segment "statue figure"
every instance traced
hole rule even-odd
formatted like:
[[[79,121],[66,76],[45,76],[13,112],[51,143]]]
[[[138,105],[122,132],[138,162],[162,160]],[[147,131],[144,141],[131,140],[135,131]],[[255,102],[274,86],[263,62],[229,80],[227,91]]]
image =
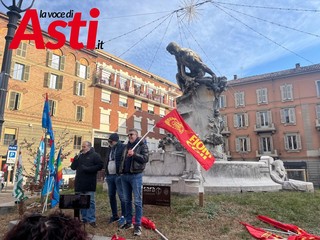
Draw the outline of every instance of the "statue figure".
[[[183,151],[183,148],[181,144],[176,138],[173,134],[169,133],[167,133],[165,137],[161,140],[159,141],[158,148],[162,148],[164,151],[166,147],[166,145],[173,145],[176,151]]]
[[[184,93],[190,84],[194,84],[194,79],[200,79],[204,77],[206,73],[210,74],[212,79],[215,79],[216,77],[212,70],[203,63],[199,55],[190,49],[182,48],[174,42],[170,42],[166,49],[169,53],[175,56],[177,62],[178,72],[176,75],[177,82],[179,86]],[[186,68],[188,68],[188,72]]]

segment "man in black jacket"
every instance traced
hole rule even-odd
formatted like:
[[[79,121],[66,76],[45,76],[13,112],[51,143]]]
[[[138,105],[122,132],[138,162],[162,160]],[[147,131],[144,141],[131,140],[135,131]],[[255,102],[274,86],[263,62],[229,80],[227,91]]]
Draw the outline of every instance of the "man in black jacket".
[[[108,187],[108,193],[110,205],[112,213],[109,223],[117,221],[120,227],[125,224],[125,218],[124,220],[125,212],[125,202],[124,202],[122,186],[121,179],[119,172],[119,170],[121,159],[125,146],[119,139],[118,133],[112,133],[109,138],[108,141],[111,147],[110,152],[106,158],[106,180]],[[116,196],[117,192],[120,200],[121,210],[121,216],[119,219]]]
[[[135,129],[130,129],[128,135],[129,141],[124,151],[122,156],[120,168],[121,178],[126,209],[126,217],[125,215],[126,223],[121,229],[131,229],[134,227],[134,235],[139,236],[141,235],[141,220],[143,212],[142,211],[142,181],[143,171],[149,159],[149,155],[148,146],[142,141],[138,137],[138,131]],[[132,223],[132,214],[133,210],[132,203],[132,193],[134,197],[135,213],[135,227]]]
[[[79,194],[83,194],[90,195],[90,209],[80,209],[83,223],[89,223],[91,226],[96,227],[95,204],[95,195],[97,180],[97,172],[102,169],[103,163],[99,154],[95,152],[94,148],[92,146],[91,142],[85,140],[82,144],[82,149],[78,155],[74,159],[71,165],[71,169],[76,170],[75,185],[75,192]]]

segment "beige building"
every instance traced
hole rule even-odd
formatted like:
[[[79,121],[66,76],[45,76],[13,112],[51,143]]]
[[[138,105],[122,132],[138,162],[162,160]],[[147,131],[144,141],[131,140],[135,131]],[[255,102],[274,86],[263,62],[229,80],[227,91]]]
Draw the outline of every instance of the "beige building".
[[[237,79],[236,75],[234,80],[228,81],[228,90],[221,95],[220,100],[220,111],[226,122],[226,126],[223,133],[225,137],[225,147],[229,160],[251,161],[258,160],[261,156],[266,155],[283,160],[288,171],[289,177],[304,180],[311,181],[318,187],[320,183],[320,121],[320,64],[303,67],[296,63],[295,68],[277,72]]]

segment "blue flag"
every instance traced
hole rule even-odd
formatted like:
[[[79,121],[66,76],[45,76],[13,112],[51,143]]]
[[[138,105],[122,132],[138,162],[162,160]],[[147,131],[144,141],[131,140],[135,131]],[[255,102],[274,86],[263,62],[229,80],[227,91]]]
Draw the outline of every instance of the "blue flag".
[[[49,158],[48,167],[48,171],[49,173],[47,177],[46,178],[44,185],[42,189],[42,196],[44,196],[49,194],[52,192],[54,181],[55,171],[54,162],[55,146],[54,141],[53,144],[51,146]]]
[[[50,107],[48,99],[48,95],[46,93],[46,99],[44,105],[42,117],[42,127],[46,129],[48,134],[50,135],[50,140],[52,141],[54,140],[54,136],[52,127],[52,123],[50,113]]]

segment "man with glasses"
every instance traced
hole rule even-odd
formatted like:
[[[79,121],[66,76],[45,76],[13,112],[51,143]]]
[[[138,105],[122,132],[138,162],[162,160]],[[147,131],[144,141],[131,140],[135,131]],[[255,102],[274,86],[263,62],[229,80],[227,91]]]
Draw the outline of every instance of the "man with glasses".
[[[138,131],[135,129],[130,129],[128,135],[129,140],[125,149],[122,156],[120,168],[121,178],[126,209],[126,216],[125,214],[126,224],[120,229],[130,229],[134,228],[134,236],[140,236],[141,234],[142,202],[142,178],[144,169],[149,158],[149,151],[147,146],[144,141],[140,141],[140,139],[138,136]],[[132,203],[132,193],[134,198],[135,212],[135,226],[133,226],[132,221],[132,215],[133,210]]]
[[[71,165],[71,169],[76,170],[75,183],[75,192],[78,194],[83,194],[90,195],[90,209],[82,209],[80,210],[82,218],[82,223],[89,223],[92,227],[96,228],[95,203],[95,194],[97,182],[97,172],[103,168],[103,163],[99,154],[95,152],[94,148],[92,146],[91,142],[85,140],[82,144],[82,149],[78,155],[74,157],[74,159]]]
[[[125,145],[120,141],[117,133],[112,133],[109,138],[108,141],[111,148],[109,153],[106,159],[106,180],[108,187],[108,193],[109,199],[112,215],[110,218],[109,223],[117,221],[120,228],[126,223],[124,218],[125,214],[125,204],[123,196],[122,186],[121,179],[119,172],[119,168],[121,160],[121,157],[123,153]],[[116,196],[117,192],[120,200],[121,210],[121,216],[119,219],[118,210]]]

